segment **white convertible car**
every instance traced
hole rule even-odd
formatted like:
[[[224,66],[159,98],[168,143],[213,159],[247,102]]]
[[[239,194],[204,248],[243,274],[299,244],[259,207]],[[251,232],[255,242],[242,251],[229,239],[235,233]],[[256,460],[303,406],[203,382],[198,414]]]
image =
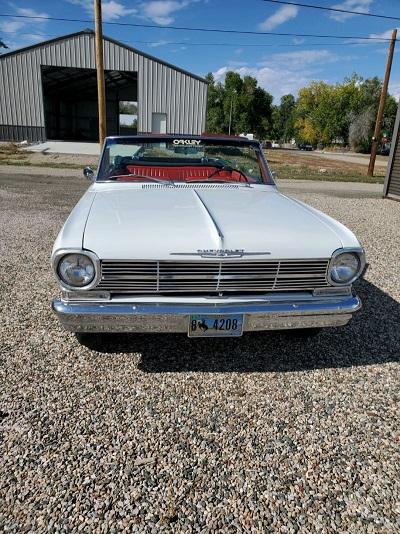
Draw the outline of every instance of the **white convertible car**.
[[[53,300],[52,308],[66,329],[73,332],[184,332],[193,337],[224,336],[240,336],[243,332],[264,330],[305,329],[310,333],[322,327],[335,327],[346,324],[362,305],[351,285],[363,272],[365,265],[364,251],[351,231],[327,215],[279,192],[258,142],[239,137],[203,135],[141,135],[133,137],[111,137],[106,139],[97,175],[89,167],[83,172],[93,183],[70,214],[55,243],[52,255],[52,265],[62,291],[60,297]]]

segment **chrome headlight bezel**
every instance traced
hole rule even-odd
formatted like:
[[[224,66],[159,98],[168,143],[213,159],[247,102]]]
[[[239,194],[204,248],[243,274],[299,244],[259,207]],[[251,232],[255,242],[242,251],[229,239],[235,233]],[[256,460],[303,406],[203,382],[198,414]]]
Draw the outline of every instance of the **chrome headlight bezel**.
[[[52,263],[53,269],[60,284],[62,289],[67,290],[88,290],[93,288],[97,286],[99,282],[100,274],[100,260],[96,254],[92,252],[87,250],[77,249],[60,249],[55,252],[52,257]],[[68,284],[60,277],[59,270],[59,265],[61,260],[66,256],[71,254],[75,254],[85,256],[90,259],[94,266],[94,271],[95,271],[93,279],[91,280],[89,284],[82,286],[76,286]]]
[[[328,281],[330,285],[342,287],[354,283],[363,273],[365,269],[366,264],[365,255],[364,249],[360,247],[354,248],[348,247],[350,248],[344,248],[338,249],[333,253],[329,264],[328,271]],[[350,279],[346,281],[340,282],[335,281],[332,277],[332,270],[335,265],[335,261],[341,254],[352,254],[357,258],[358,262],[358,268],[354,275]]]

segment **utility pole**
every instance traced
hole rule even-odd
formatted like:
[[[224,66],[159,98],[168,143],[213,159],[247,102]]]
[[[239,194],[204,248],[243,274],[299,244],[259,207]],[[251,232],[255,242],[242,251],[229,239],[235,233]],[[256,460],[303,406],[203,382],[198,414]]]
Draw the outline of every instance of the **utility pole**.
[[[229,125],[228,134],[231,135],[231,127],[232,119],[233,103],[233,95],[231,98],[230,112],[229,117]]]
[[[387,60],[385,75],[381,93],[380,100],[373,138],[372,139],[372,143],[370,159],[368,170],[368,176],[374,176],[374,169],[378,146],[380,139],[384,110],[386,100],[391,69],[397,34],[397,28],[392,31]]]
[[[236,89],[233,89],[233,91],[231,97],[230,110],[229,119],[229,123],[228,134],[231,135],[232,118],[233,114],[233,98],[235,93],[236,95]]]
[[[102,23],[101,0],[94,0],[95,28],[95,38],[96,60],[97,78],[98,100],[99,131],[100,151],[102,148],[106,133],[106,114],[105,91],[104,66],[103,61],[103,46]]]

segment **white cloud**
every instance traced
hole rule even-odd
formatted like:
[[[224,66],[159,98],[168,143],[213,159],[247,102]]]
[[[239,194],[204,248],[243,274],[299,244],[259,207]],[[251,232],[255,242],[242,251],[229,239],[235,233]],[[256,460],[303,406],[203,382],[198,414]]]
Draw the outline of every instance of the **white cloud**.
[[[145,2],[141,6],[141,11],[145,18],[147,18],[159,25],[167,25],[173,23],[175,19],[174,20],[173,14],[182,9],[186,7],[191,3],[190,0],[184,0],[180,1],[174,0],[153,0]]]
[[[389,84],[389,94],[390,94],[395,97],[396,101],[400,102],[400,81],[394,81]]]
[[[33,9],[29,8],[17,8],[16,10],[17,14],[25,16],[34,17],[43,17],[40,19],[32,19],[39,23],[42,22],[46,22],[46,20],[44,20],[50,16],[46,13],[43,13],[37,12]]]
[[[214,76],[217,81],[222,81],[229,70],[233,70],[242,76],[247,75],[255,77],[258,81],[259,85],[269,92],[278,100],[285,94],[291,93],[296,95],[300,88],[310,83],[316,77],[318,66],[344,59],[327,50],[322,50],[305,50],[273,54],[265,57],[263,61],[254,66],[244,65],[235,65],[235,62],[230,62],[213,73]]]
[[[369,37],[374,38],[389,39],[391,38],[392,30],[393,29],[390,29],[388,30],[378,34],[370,34]],[[398,28],[397,28],[398,32],[400,29]]]
[[[12,33],[16,32],[29,25],[43,24],[48,21],[44,20],[50,16],[46,13],[42,13],[38,12],[33,9],[29,8],[16,8],[15,10],[16,14],[24,16],[33,17],[43,17],[39,19],[20,19],[20,18],[13,20],[14,19],[4,21],[0,23],[0,31],[7,33]]]
[[[135,8],[128,8],[123,4],[119,2],[113,0],[109,0],[102,3],[102,12],[103,20],[108,21],[118,20],[120,18],[131,15],[137,14],[138,10]],[[68,0],[69,3],[80,6],[87,12],[91,15],[93,15],[93,0]]]
[[[244,61],[238,61],[233,60],[229,61],[229,66],[236,67],[248,66],[248,62]]]
[[[298,50],[290,52],[277,53],[267,57],[260,65],[262,66],[283,65],[291,69],[302,69],[306,66],[310,65],[331,63],[337,61],[338,57],[337,55],[327,50],[323,49],[321,50]]]
[[[156,48],[159,47],[164,46],[170,44],[171,44],[171,42],[166,40],[157,40],[159,41],[155,41],[148,44],[148,46]]]
[[[369,34],[369,38],[377,39],[375,43],[371,42],[372,41],[367,41],[364,39],[354,39],[351,41],[346,41],[353,44],[363,45],[368,44],[385,45],[386,47],[378,51],[380,52],[384,51],[387,54],[387,42],[383,41],[391,39],[392,29],[390,29],[380,33],[375,33]],[[400,28],[397,28],[398,31],[400,31]],[[379,39],[383,39],[380,42]]]
[[[39,19],[22,19],[22,18],[6,20],[0,22],[0,32],[4,34],[3,37],[10,50],[22,47],[32,43],[32,41],[39,41],[43,39],[40,33],[36,33],[36,29],[38,26],[42,27],[47,22],[48,14],[43,12],[38,12],[31,8],[18,7],[20,8],[15,8],[15,14],[31,17],[43,17]],[[7,34],[11,34],[9,38],[7,38]]]
[[[373,3],[373,0],[344,0],[343,2],[331,6],[332,8],[356,11],[363,13],[369,13],[371,4]],[[331,12],[330,17],[331,18],[339,22],[343,22],[356,15],[348,13]]]
[[[24,22],[20,21],[16,21],[10,20],[12,21],[8,21],[0,22],[0,32],[7,33],[14,33],[23,28],[24,24]]]
[[[244,66],[234,69],[225,65],[213,73],[215,80],[219,81],[223,81],[227,72],[233,70],[242,76],[249,75],[256,78],[260,86],[269,92],[278,100],[285,94],[297,94],[298,90],[309,83],[311,78],[304,73],[294,72],[288,69],[279,69],[268,67],[263,67],[259,68],[255,67]]]
[[[108,20],[109,21],[119,19],[119,18],[137,13],[137,9],[133,8],[128,8],[121,4],[112,0],[110,1],[102,3],[102,12],[104,20]]]
[[[186,7],[190,4],[201,0],[151,0],[143,1],[136,7],[129,7],[124,3],[114,0],[102,1],[102,12],[104,21],[113,21],[128,16],[135,15],[140,18],[150,20],[155,23],[161,25],[167,25],[175,21],[174,15],[176,12]],[[93,15],[93,0],[68,0],[69,3],[80,6],[88,13]],[[129,4],[132,2],[126,2]]]
[[[259,24],[259,29],[265,31],[269,31],[291,19],[295,18],[297,15],[299,10],[296,6],[292,6],[286,5],[288,6],[283,6],[277,10],[274,14],[269,17],[263,22]]]

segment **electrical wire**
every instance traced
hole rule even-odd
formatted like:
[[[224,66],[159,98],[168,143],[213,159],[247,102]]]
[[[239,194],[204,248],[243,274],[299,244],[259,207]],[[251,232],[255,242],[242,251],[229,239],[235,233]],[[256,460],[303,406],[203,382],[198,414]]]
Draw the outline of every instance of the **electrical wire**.
[[[138,43],[139,44],[153,45],[153,48],[160,48],[163,46],[173,45],[196,46],[209,46],[218,47],[218,46],[239,48],[244,47],[304,47],[315,46],[319,47],[324,46],[349,46],[370,45],[382,44],[380,43],[371,43],[367,42],[359,43],[339,42],[333,43],[237,43],[205,42],[173,41],[166,41],[155,45],[155,41],[145,41],[141,40],[129,41],[124,40],[128,45],[130,41],[134,47]],[[41,33],[12,31],[2,32],[8,35],[19,35],[23,36],[25,35],[34,36],[39,39],[47,37],[48,38],[56,38],[60,35]]]
[[[325,38],[370,41],[389,42],[389,38],[370,36],[353,36],[329,34],[310,34],[271,32],[237,30],[233,30],[214,28],[202,28],[166,25],[164,26],[149,24],[143,24],[105,21],[102,25],[109,25],[125,27],[155,28],[162,29],[216,33],[252,35],[264,35],[307,38],[311,37],[316,38]],[[51,17],[4,14],[0,14],[0,17],[5,17],[54,21],[67,22],[93,23],[93,20],[83,19],[75,19]]]
[[[354,15],[359,15],[371,17],[391,20],[395,20],[399,21],[400,17],[396,17],[374,13],[369,13],[358,11],[350,10],[339,8],[308,4],[303,3],[280,0],[262,0],[262,1],[270,3],[285,5],[290,5],[298,7],[302,7],[319,10],[323,10],[327,11],[340,13]]]

